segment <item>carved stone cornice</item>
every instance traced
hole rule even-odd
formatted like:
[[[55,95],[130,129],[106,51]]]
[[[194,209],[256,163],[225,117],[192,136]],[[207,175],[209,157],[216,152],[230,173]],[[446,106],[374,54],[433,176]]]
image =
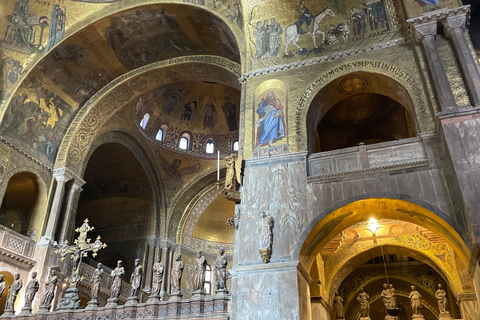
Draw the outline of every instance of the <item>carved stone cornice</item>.
[[[240,83],[244,83],[247,79],[286,70],[299,68],[306,67],[320,63],[333,61],[358,54],[384,48],[391,47],[403,44],[409,42],[409,39],[398,38],[390,41],[373,44],[367,47],[361,48],[355,48],[348,50],[336,52],[328,55],[286,64],[274,66],[271,67],[243,73],[241,78],[238,79]]]
[[[16,145],[9,141],[4,137],[0,135],[0,142],[3,142],[14,150],[21,154],[27,158],[38,164],[50,172],[54,171],[53,170],[52,166],[49,165],[34,157],[33,156],[17,147]]]
[[[426,13],[421,16],[413,18],[407,20],[407,22],[411,27],[417,25],[427,23],[433,21],[440,21],[452,17],[464,15],[469,17],[470,9],[470,5],[465,5],[467,6],[463,6],[451,9],[442,9]]]
[[[469,23],[470,11],[470,5],[466,5],[452,9],[442,9],[430,12],[418,17],[409,19],[408,18],[407,22],[410,28],[409,33],[409,37],[414,36],[418,39],[417,31],[424,28],[419,26],[428,25],[436,24],[439,22],[443,23],[447,27],[448,24],[452,23],[452,27],[455,26],[460,26],[463,22],[463,27],[468,27]],[[427,31],[428,27],[421,31]],[[435,32],[436,35],[436,29]]]

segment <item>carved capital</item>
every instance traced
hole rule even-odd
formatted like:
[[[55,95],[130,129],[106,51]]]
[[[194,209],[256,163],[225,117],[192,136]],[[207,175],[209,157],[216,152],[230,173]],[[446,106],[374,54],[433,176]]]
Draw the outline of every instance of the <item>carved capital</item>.
[[[464,32],[464,30],[467,25],[467,18],[466,13],[462,13],[457,15],[448,17],[444,20],[442,22],[444,26],[445,33],[449,36],[452,36],[455,29],[458,29]]]
[[[424,38],[428,36],[432,36],[435,37],[437,33],[437,22],[436,20],[420,24],[413,26],[414,35],[416,40],[416,41],[421,42]]]
[[[79,185],[79,187],[83,186],[86,182],[82,179],[71,170],[65,167],[61,167],[63,168],[57,168],[53,170],[53,175],[57,182],[66,182],[73,179],[75,180],[75,183]]]

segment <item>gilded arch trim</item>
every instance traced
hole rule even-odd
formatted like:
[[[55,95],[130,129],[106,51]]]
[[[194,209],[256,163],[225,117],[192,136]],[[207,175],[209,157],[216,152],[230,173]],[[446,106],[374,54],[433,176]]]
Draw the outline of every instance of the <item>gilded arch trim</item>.
[[[238,86],[237,79],[239,75],[240,69],[239,65],[225,58],[214,56],[191,56],[172,59],[151,64],[141,68],[136,69],[121,76],[111,82],[94,95],[82,108],[71,123],[67,132],[60,146],[55,165],[55,167],[70,167],[75,173],[79,174],[82,166],[85,161],[86,151],[98,134],[98,131],[102,126],[112,115],[134,99],[138,95],[145,92],[134,92],[127,82],[133,77],[142,75],[145,76],[149,71],[160,72],[166,68],[175,68],[177,71],[182,68],[191,72],[192,69],[201,70],[206,67],[219,69],[222,73],[213,73],[201,78],[205,80],[211,80],[224,83],[231,86]],[[159,86],[167,84],[157,80],[156,85]],[[226,78],[225,75],[230,75],[230,79]]]

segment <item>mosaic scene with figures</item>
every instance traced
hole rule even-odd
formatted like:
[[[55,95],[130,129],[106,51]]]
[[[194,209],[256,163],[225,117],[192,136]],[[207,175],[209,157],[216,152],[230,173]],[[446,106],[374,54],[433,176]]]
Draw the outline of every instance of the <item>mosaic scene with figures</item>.
[[[0,281],[0,318],[12,320],[259,320],[480,320],[480,89],[480,4],[472,0],[85,0],[0,0]]]

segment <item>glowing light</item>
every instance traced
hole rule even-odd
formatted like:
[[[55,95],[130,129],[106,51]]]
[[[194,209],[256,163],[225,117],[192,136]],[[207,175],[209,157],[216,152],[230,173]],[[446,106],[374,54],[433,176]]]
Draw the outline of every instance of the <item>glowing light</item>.
[[[367,228],[375,235],[377,228],[378,230],[379,224],[376,219],[372,217],[369,221],[368,223],[368,227]]]

